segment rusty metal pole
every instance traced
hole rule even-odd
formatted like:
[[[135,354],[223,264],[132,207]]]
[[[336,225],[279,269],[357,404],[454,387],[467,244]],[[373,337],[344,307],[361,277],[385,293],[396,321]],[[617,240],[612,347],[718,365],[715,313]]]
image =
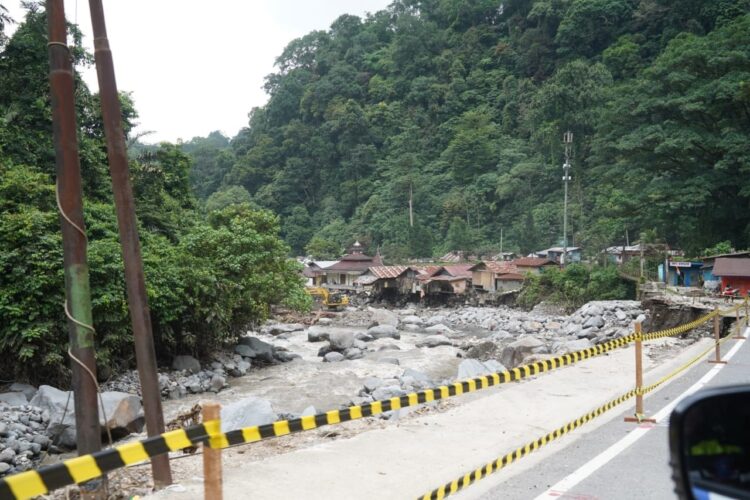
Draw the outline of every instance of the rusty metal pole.
[[[713,327],[714,325],[715,351],[715,360],[710,360],[707,362],[714,364],[726,364],[727,362],[721,360],[720,345],[720,310],[718,306],[715,309],[715,313]]]
[[[98,410],[94,337],[87,258],[87,242],[83,217],[82,194],[74,97],[74,81],[71,57],[67,44],[67,32],[63,0],[47,0],[47,10],[49,39],[50,79],[53,134],[56,159],[57,187],[62,230],[66,303],[65,308],[68,321],[70,352],[76,358],[71,360],[77,444],[79,456],[101,450],[101,434]],[[84,494],[98,498],[106,498],[105,481],[96,480],[81,486]],[[86,372],[86,367],[94,377]]]
[[[636,402],[635,417],[626,417],[623,421],[630,422],[635,422],[639,423],[646,422],[655,422],[654,419],[644,417],[643,394],[642,395],[643,379],[642,356],[642,326],[640,322],[635,323],[635,332],[636,336],[635,343],[635,365],[636,387]]]
[[[103,8],[101,0],[89,0],[94,38],[95,55],[103,120],[118,223],[123,255],[128,302],[133,330],[136,356],[148,436],[164,433],[164,425],[153,337],[141,256],[140,243],[137,229],[134,199],[130,182],[125,137],[122,125],[122,115],[116,83],[112,56],[108,41]],[[171,484],[171,472],[167,455],[158,455],[151,460],[154,483],[157,488]]]
[[[204,499],[217,500],[222,500],[223,496],[223,486],[221,448],[213,448],[209,446],[210,442],[203,444],[204,495]],[[202,417],[203,423],[220,419],[220,404],[211,402],[202,404]],[[221,426],[217,426],[217,431],[220,427]]]

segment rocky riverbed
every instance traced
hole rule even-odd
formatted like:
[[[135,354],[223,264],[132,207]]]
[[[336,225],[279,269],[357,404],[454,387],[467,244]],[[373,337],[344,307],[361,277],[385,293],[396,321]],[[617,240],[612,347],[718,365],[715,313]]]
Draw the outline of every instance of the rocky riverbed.
[[[390,309],[376,308],[350,308],[332,318],[321,318],[315,325],[269,323],[257,331],[248,332],[237,344],[202,363],[186,354],[175,356],[172,368],[159,375],[167,422],[191,411],[195,404],[209,399],[223,404],[222,418],[226,428],[252,425],[395,396],[460,379],[511,368],[521,364],[585,348],[631,333],[634,321],[648,321],[649,315],[636,301],[600,301],[588,303],[570,316],[551,306],[539,306],[529,313],[506,307],[418,308]],[[15,384],[0,396],[0,475],[34,467],[47,451],[55,453],[75,445],[72,401],[66,401],[68,393],[44,386],[39,389]],[[107,426],[116,438],[133,431],[138,438],[144,422],[139,399],[140,390],[136,373],[131,371],[103,385],[108,415]],[[647,356],[665,355],[669,350],[690,340],[669,339],[646,349]],[[409,409],[387,414],[382,418],[401,418]]]

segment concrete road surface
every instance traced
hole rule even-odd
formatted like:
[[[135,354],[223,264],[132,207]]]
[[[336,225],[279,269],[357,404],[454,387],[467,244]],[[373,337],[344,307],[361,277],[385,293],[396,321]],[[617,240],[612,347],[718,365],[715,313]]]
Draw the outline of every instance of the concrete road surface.
[[[632,406],[626,403],[627,411],[621,411],[619,416],[606,425],[584,435],[555,455],[546,458],[531,469],[501,482],[489,485],[481,485],[484,481],[491,483],[492,479],[483,480],[454,497],[458,499],[479,498],[483,500],[534,499],[538,500],[567,499],[573,500],[664,499],[675,498],[668,459],[668,428],[669,414],[678,398],[701,387],[713,387],[725,385],[750,384],[750,346],[747,341],[730,340],[722,346],[723,359],[732,356],[727,365],[717,365],[702,361],[662,389],[648,395],[645,399],[646,414],[657,418],[657,424],[637,424],[623,422],[623,417],[632,415]],[[745,336],[750,336],[750,329],[746,329]]]

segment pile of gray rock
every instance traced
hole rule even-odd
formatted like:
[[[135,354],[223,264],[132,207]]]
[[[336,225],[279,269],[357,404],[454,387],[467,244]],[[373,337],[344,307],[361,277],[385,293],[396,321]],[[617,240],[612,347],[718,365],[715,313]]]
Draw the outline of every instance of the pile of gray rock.
[[[407,367],[400,376],[389,379],[383,379],[375,377],[368,377],[365,381],[357,396],[351,399],[350,404],[344,406],[357,405],[361,405],[375,401],[393,398],[439,385],[443,383],[434,381],[427,375],[419,371]],[[393,412],[385,412],[384,418],[392,418],[401,414]]]
[[[43,385],[38,389],[26,384],[12,384],[5,393],[0,394],[0,476],[26,470],[36,466],[45,452],[56,453],[75,448],[76,439],[74,399],[70,392]],[[100,415],[100,423],[115,440],[133,432],[140,432],[144,425],[144,417],[139,397],[121,392],[103,392],[101,396],[106,419]]]
[[[370,309],[370,317],[369,327],[366,332],[361,332],[350,331],[344,328],[325,325],[314,325],[307,330],[307,337],[309,342],[329,342],[318,351],[318,356],[323,357],[323,362],[338,362],[346,359],[351,360],[362,358],[366,352],[374,350],[367,344],[375,340],[385,338],[400,339],[401,335],[398,329],[399,317],[391,311],[384,309]]]
[[[176,355],[172,361],[172,372],[163,372],[159,374],[159,383],[162,397],[166,399],[179,399],[191,394],[198,394],[206,392],[218,392],[228,387],[228,378],[245,376],[252,366],[259,366],[290,361],[301,356],[288,352],[285,348],[265,342],[253,336],[246,336],[239,339],[231,352],[222,352],[215,354],[210,364],[203,367],[195,357],[188,355]],[[131,370],[102,385],[104,390],[120,391],[140,396],[141,392],[137,371]],[[263,328],[269,333],[280,336],[300,329],[304,329],[304,325],[273,324]]]
[[[24,471],[33,467],[40,460],[42,452],[51,448],[52,441],[46,434],[45,430],[49,421],[49,413],[28,404],[17,405],[0,402],[0,476]]]

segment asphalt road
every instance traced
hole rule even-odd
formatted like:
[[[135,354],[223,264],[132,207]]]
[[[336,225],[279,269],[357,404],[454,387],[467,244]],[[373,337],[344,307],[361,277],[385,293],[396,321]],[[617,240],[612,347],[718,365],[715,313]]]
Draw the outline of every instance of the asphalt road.
[[[483,500],[508,499],[566,499],[570,500],[667,499],[675,498],[668,459],[668,422],[671,409],[678,398],[712,373],[713,377],[703,387],[743,384],[750,384],[750,341],[731,340],[722,344],[722,357],[734,349],[731,361],[725,365],[716,365],[701,361],[664,387],[647,395],[644,404],[647,415],[657,417],[657,424],[636,424],[623,422],[624,417],[632,415],[633,401],[624,403],[620,415],[609,423],[581,436],[559,452],[545,459],[531,469],[510,478],[479,497]],[[468,487],[465,498],[475,498]],[[745,336],[750,337],[750,329],[746,329]]]

